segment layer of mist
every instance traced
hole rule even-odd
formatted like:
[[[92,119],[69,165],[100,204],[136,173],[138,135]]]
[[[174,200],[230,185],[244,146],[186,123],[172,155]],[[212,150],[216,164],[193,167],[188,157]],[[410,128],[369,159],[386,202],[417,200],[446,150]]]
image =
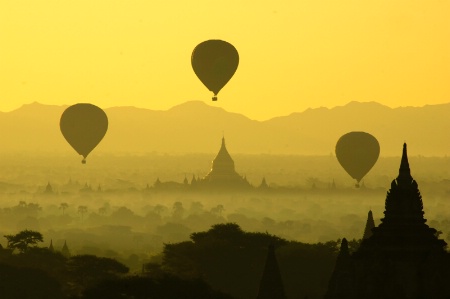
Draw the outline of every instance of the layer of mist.
[[[325,242],[342,238],[361,239],[368,211],[372,210],[377,225],[383,217],[384,202],[390,181],[398,175],[399,158],[381,158],[366,177],[361,188],[354,188],[354,181],[341,169],[334,156],[285,156],[263,155],[235,155],[236,171],[246,177],[253,186],[258,187],[264,177],[270,188],[263,190],[257,188],[243,192],[204,192],[191,190],[183,182],[186,177],[188,185],[193,177],[202,177],[209,171],[211,159],[215,156],[206,154],[129,156],[123,155],[93,155],[85,166],[72,156],[48,155],[31,156],[18,154],[4,156],[0,161],[3,170],[0,180],[0,232],[4,235],[27,229],[41,231],[48,245],[51,239],[55,248],[60,248],[66,240],[72,254],[88,254],[116,258],[138,272],[143,263],[160,254],[164,244],[186,241],[192,233],[206,230],[215,224],[230,222],[236,223],[246,231],[259,232],[268,232],[286,239],[309,243]],[[442,232],[442,237],[450,243],[450,205],[447,199],[450,193],[450,181],[448,177],[450,158],[413,157],[409,159],[413,177],[417,180],[423,197],[425,215],[429,225]],[[166,189],[153,188],[157,179],[168,184]],[[6,247],[6,239],[1,242]]]

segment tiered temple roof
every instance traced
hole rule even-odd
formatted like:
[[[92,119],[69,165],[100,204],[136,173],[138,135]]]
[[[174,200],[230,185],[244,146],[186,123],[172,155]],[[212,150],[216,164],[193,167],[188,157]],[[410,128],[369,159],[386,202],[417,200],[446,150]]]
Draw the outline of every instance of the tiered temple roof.
[[[444,249],[446,242],[437,238],[435,229],[428,226],[424,217],[422,198],[417,183],[411,176],[407,154],[407,148],[404,143],[402,157],[398,177],[392,181],[390,190],[388,191],[385,203],[385,217],[381,219],[381,224],[377,227],[372,228],[373,235],[364,242],[361,250],[377,250],[389,255],[403,255],[407,252],[417,254],[425,254],[434,248]]]
[[[239,188],[246,188],[251,187],[247,180],[236,172],[234,162],[227,150],[224,137],[223,136],[221,146],[219,151],[212,163],[211,171],[203,178],[198,182],[206,186],[216,188],[226,188],[230,189]]]
[[[392,181],[386,197],[384,217],[378,227],[372,227],[373,217],[370,212],[363,239],[360,247],[354,254],[349,254],[343,241],[341,252],[338,256],[325,298],[330,299],[346,298],[351,299],[383,299],[387,298],[398,299],[404,298],[413,299],[425,298],[430,299],[445,299],[450,298],[450,254],[445,251],[446,242],[438,238],[437,230],[429,227],[424,217],[422,197],[419,191],[417,182],[411,176],[408,159],[406,143],[404,144],[398,177]]]

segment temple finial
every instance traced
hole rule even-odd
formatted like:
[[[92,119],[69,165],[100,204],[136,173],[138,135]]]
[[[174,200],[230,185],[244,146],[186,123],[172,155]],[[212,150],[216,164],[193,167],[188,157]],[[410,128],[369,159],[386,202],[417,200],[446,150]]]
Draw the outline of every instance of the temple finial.
[[[373,214],[371,210],[369,210],[368,215],[364,232],[363,236],[363,240],[371,237],[373,233],[372,232],[372,228],[376,227],[375,226],[374,220],[373,218]]]
[[[262,277],[260,283],[257,299],[264,299],[273,298],[282,299],[286,299],[283,283],[278,264],[275,253],[275,245],[271,242],[268,247],[268,253]]]
[[[405,142],[403,145],[403,149],[400,167],[399,170],[399,174],[397,178],[398,183],[400,182],[404,182],[411,183],[412,179],[412,177],[410,173],[410,169],[408,160],[407,151],[407,145]]]
[[[348,242],[346,238],[343,238],[341,242],[340,251],[340,255],[344,255],[348,256],[349,254]]]
[[[50,244],[48,248],[50,251],[54,252],[54,248],[53,245],[52,240],[51,238]]]

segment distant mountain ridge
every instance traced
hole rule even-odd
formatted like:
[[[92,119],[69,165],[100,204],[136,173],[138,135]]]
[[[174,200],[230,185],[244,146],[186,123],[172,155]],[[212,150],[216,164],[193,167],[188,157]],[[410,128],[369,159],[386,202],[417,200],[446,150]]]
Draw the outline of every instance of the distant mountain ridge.
[[[221,108],[211,106],[199,101],[191,101],[173,107],[166,111],[129,107],[115,107],[104,109],[109,119],[109,129],[101,144],[95,149],[95,153],[146,153],[153,152],[173,154],[184,153],[216,153],[220,146],[220,140],[224,133],[229,153],[308,155],[328,155],[334,152],[335,145],[340,136],[351,131],[365,131],[377,137],[381,147],[381,156],[400,156],[403,142],[408,142],[411,155],[442,156],[450,154],[450,103],[420,107],[410,107],[390,108],[375,102],[351,102],[346,105],[332,108],[315,108],[263,121],[252,120],[241,114],[228,112]],[[45,105],[34,102],[10,112],[0,113],[1,139],[0,152],[59,152],[77,155],[64,140],[59,128],[59,119],[66,106]]]

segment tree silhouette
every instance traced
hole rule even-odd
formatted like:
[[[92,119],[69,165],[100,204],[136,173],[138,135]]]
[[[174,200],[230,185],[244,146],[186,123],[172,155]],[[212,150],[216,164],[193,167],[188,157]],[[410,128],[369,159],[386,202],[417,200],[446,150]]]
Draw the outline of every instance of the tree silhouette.
[[[117,278],[122,274],[128,274],[129,268],[114,259],[102,257],[98,257],[94,255],[77,255],[70,258],[67,263],[67,268],[69,276],[73,284],[75,284],[80,290],[89,287],[93,286],[104,280]]]
[[[276,244],[285,244],[287,241],[272,235],[261,233],[246,233],[236,223],[214,224],[209,231],[192,233],[191,240],[175,244],[165,244],[162,267],[168,272],[186,279],[196,279],[201,277],[215,289],[224,290],[233,296],[249,298],[256,293],[263,265],[264,258],[267,250],[267,244],[272,242]]]
[[[0,265],[0,275],[1,279],[0,290],[1,298],[16,299],[59,299],[68,298],[63,295],[60,284],[56,279],[41,269],[32,268],[16,267],[2,263]]]
[[[11,254],[7,256],[0,257],[0,263],[8,264],[15,267],[22,268],[30,268],[39,269],[45,272],[58,280],[63,283],[65,276],[64,276],[66,265],[66,259],[60,252],[56,251],[52,251],[47,248],[43,247],[31,247],[26,251],[19,254]],[[1,298],[5,298],[2,295]]]
[[[161,267],[164,271],[185,279],[193,279],[202,278],[214,289],[221,290],[237,298],[256,298],[264,265],[264,261],[267,257],[267,244],[274,244],[277,248],[277,257],[285,289],[285,293],[288,298],[303,298],[307,295],[311,298],[319,298],[326,290],[328,277],[332,273],[336,257],[339,251],[339,244],[336,240],[324,243],[309,244],[285,240],[277,236],[266,233],[245,232],[236,223],[215,224],[207,231],[191,233],[191,240],[178,243],[165,244],[162,256]]]
[[[211,214],[212,213],[220,217],[225,209],[223,205],[221,204],[220,204],[215,207],[214,206],[211,210]]]
[[[153,210],[156,213],[161,216],[161,214],[167,211],[167,207],[166,207],[162,205],[159,204],[155,206]]]
[[[190,213],[193,214],[199,214],[203,212],[204,205],[200,202],[199,201],[195,201],[194,203],[193,201],[190,207]]]
[[[20,213],[21,214],[32,216],[36,216],[42,209],[37,203],[28,203],[28,204],[24,201],[20,201],[18,205],[12,208],[13,211],[18,214]]]
[[[175,219],[181,219],[183,217],[184,213],[184,208],[181,202],[175,202],[172,209],[173,211],[172,217]]]
[[[78,208],[78,212],[81,216],[81,219],[83,219],[83,217],[87,212],[88,211],[87,206],[79,206]]]
[[[101,215],[106,215],[110,209],[110,204],[108,203],[104,203],[103,206],[98,209],[98,213]]]
[[[98,209],[98,213],[101,215],[105,215],[106,213],[106,208],[105,207],[101,207]]]
[[[8,243],[7,247],[11,249],[17,249],[22,253],[26,251],[30,248],[31,244],[36,246],[38,242],[43,242],[43,238],[42,234],[36,231],[28,230],[24,230],[15,235],[5,235],[4,237],[7,239]]]
[[[65,211],[69,206],[67,203],[63,202],[62,204],[61,202],[59,209],[61,209],[64,216],[65,212]]]

